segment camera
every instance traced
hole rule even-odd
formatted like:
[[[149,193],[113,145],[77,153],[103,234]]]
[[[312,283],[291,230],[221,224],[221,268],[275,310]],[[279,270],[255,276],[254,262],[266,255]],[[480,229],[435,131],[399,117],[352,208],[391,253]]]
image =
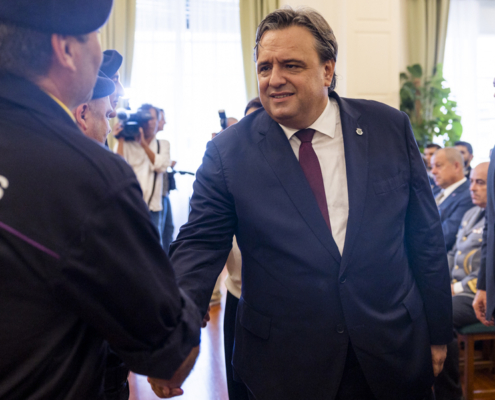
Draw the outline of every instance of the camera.
[[[125,110],[119,110],[117,114],[120,123],[123,128],[123,130],[119,133],[118,137],[124,137],[125,141],[130,141],[134,140],[139,134],[139,127],[143,128],[148,121],[152,119],[152,115],[147,111],[139,110],[135,113],[130,113]]]

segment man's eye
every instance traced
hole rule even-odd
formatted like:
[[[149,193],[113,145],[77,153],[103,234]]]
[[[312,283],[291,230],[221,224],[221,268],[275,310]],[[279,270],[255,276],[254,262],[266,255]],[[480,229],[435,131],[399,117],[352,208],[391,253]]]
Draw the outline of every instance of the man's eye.
[[[267,66],[263,66],[259,68],[259,72],[264,72],[268,70],[270,68]]]

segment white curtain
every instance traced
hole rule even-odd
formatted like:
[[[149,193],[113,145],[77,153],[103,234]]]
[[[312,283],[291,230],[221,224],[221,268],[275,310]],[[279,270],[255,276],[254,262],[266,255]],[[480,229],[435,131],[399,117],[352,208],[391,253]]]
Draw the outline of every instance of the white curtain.
[[[458,110],[462,118],[463,132],[461,139],[473,145],[475,159],[473,161],[474,165],[484,161],[488,161],[489,151],[495,144],[495,107],[493,82],[495,74],[495,2],[491,0],[451,0],[444,63],[444,76],[452,91],[453,98],[458,102]]]
[[[170,140],[172,160],[177,160],[176,170],[196,171],[201,163],[207,141],[211,139],[211,134],[220,130],[218,110],[224,108],[228,117],[242,118],[247,101],[244,81],[239,14],[239,0],[137,0],[135,46],[131,87],[128,93],[131,108],[135,109],[142,103],[148,102],[165,110],[167,124],[159,138]],[[170,193],[176,231],[187,219],[189,208],[188,204],[192,189],[193,177],[176,175],[178,190]]]

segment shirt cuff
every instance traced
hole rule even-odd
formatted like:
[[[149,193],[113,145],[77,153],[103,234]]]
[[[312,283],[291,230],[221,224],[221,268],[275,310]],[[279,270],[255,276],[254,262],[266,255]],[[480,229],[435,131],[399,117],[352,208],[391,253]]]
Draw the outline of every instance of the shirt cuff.
[[[456,296],[458,294],[464,291],[462,282],[456,282],[453,286],[453,291]]]

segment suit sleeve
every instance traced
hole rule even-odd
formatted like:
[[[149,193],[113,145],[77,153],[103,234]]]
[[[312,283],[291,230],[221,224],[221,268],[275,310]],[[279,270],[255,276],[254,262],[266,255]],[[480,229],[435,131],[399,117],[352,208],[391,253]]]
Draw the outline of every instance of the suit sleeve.
[[[473,205],[470,197],[466,196],[456,205],[455,209],[452,213],[442,224],[442,228],[445,240],[446,249],[449,250],[454,246],[456,240],[456,236],[460,226],[460,224],[464,215]]]
[[[487,247],[488,223],[486,217],[482,237],[481,256],[480,263],[480,267],[478,273],[477,289],[486,291],[486,269],[487,251]]]
[[[85,219],[80,229],[70,241],[66,253],[62,257],[60,270],[52,282],[55,294],[64,304],[68,304],[91,326],[105,338],[130,369],[140,374],[169,380],[191,351],[199,342],[201,319],[194,303],[177,286],[174,273],[167,257],[160,245],[158,233],[151,222],[137,182],[133,177],[126,182],[120,182],[118,189],[108,195]]]
[[[451,285],[446,252],[439,215],[430,187],[425,167],[415,140],[410,123],[407,116],[403,113],[409,157],[410,169],[410,193],[406,216],[405,237],[410,267],[412,271],[422,297],[430,334],[430,344],[435,345],[443,345],[451,342],[453,335]]]
[[[176,241],[171,245],[170,252],[171,260],[177,275],[179,286],[195,301],[203,315],[205,314],[211,297],[216,280],[225,264],[232,246],[234,232],[237,224],[237,217],[233,198],[228,190],[219,152],[214,141],[210,141],[207,146],[202,165],[198,169],[194,186],[194,192],[190,203],[191,209],[188,222],[181,229]]]

